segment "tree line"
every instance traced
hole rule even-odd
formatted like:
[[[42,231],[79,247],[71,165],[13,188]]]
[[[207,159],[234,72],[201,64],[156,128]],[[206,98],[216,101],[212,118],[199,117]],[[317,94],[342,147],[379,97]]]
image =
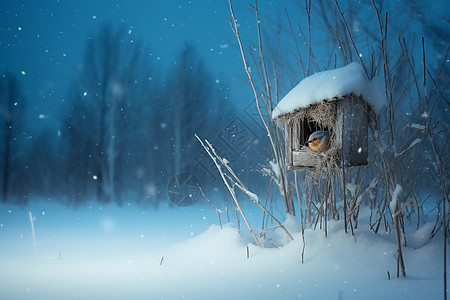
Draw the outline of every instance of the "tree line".
[[[10,70],[4,72],[0,79],[0,94],[1,188],[3,201],[25,202],[34,197],[55,197],[75,204],[92,198],[104,202],[136,201],[154,205],[167,197],[167,186],[171,178],[181,173],[193,174],[205,186],[214,182],[213,173],[201,157],[202,150],[194,137],[194,133],[207,137],[220,138],[220,134],[231,136],[228,130],[235,130],[232,119],[236,114],[228,96],[229,90],[227,86],[214,80],[192,45],[185,43],[166,75],[155,68],[141,43],[127,39],[126,31],[105,25],[98,34],[87,39],[83,62],[68,90],[67,105],[60,114],[61,129],[57,137],[49,130],[42,130],[39,136],[31,138],[25,134],[26,116],[26,100],[22,96],[18,80]]]

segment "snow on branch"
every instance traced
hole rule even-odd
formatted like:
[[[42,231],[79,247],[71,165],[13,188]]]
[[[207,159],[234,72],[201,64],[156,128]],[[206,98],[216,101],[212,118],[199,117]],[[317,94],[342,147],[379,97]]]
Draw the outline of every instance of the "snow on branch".
[[[244,220],[249,230],[255,241],[256,245],[261,246],[261,245],[253,230],[248,221],[237,200],[236,194],[234,189],[234,185],[230,186],[230,182],[228,182],[226,175],[222,170],[221,165],[217,162],[219,161],[223,166],[227,167],[227,165],[220,156],[218,156],[211,144],[205,139],[205,143],[195,134],[195,136],[201,144],[213,161],[219,172],[221,177],[230,193],[235,203],[237,208]],[[204,145],[207,144],[208,146]]]
[[[401,185],[399,184],[397,184],[395,189],[392,193],[392,199],[390,203],[390,209],[392,213],[393,214],[397,213],[398,207],[399,198],[403,190]]]
[[[249,191],[249,190],[239,178],[232,169],[229,165],[229,162],[218,155],[212,145],[208,140],[202,141],[195,133],[195,136],[201,144],[213,161],[221,176],[235,203],[238,210],[242,216],[255,241],[258,246],[261,246],[259,242],[241,208],[237,199],[235,188],[236,187],[246,194],[256,204],[276,222],[285,232],[291,240],[295,239],[292,236],[278,219],[273,216],[259,201],[259,199],[257,195]],[[222,168],[222,165],[226,170],[225,172]]]
[[[395,158],[397,158],[401,156],[412,148],[416,145],[424,140],[424,138],[417,138],[413,141],[412,141],[410,145],[405,149],[399,153],[395,153]]]

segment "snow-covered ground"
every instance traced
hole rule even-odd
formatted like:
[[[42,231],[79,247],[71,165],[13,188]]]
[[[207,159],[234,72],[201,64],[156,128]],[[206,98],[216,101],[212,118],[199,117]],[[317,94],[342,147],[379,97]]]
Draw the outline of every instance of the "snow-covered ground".
[[[407,237],[409,246],[404,249],[407,277],[397,279],[394,234],[373,234],[362,221],[354,236],[345,233],[341,222],[330,221],[327,239],[322,230],[306,230],[305,263],[301,263],[302,239],[294,219],[287,219],[286,226],[294,236],[295,240],[277,248],[260,248],[253,245],[247,231],[241,227],[241,235],[233,224],[228,223],[222,228],[207,223],[218,223],[213,210],[202,202],[187,208],[162,207],[156,210],[125,204],[122,208],[111,205],[88,204],[72,210],[48,201],[35,203],[24,207],[0,204],[0,299],[380,299],[443,299],[443,240],[440,235],[429,242],[427,238],[432,226],[426,223],[417,231],[410,230]],[[250,202],[245,207],[255,229],[261,224],[258,210],[249,212],[252,206]],[[287,240],[281,229],[270,233],[274,243],[283,243]],[[33,214],[36,244],[34,248],[29,213]]]

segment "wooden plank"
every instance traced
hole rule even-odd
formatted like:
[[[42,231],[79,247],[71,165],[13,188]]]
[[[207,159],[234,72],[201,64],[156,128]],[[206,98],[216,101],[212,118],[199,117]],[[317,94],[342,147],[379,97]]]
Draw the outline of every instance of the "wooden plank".
[[[302,119],[298,118],[295,118],[293,121],[292,136],[292,149],[295,150],[299,150],[301,147],[303,142],[301,138],[302,138],[302,126],[301,128]]]
[[[343,156],[345,166],[354,166],[367,165],[368,151],[368,112],[367,107],[362,100],[353,95],[349,95],[338,101],[338,108],[336,126],[336,136],[337,144],[342,146]]]
[[[305,147],[304,147],[300,149],[292,152],[293,158],[293,164],[292,169],[310,169],[315,167],[318,166],[323,158],[322,154],[312,152],[312,151]]]
[[[285,123],[285,148],[286,158],[286,162],[288,166],[292,166],[293,161],[292,160],[292,120],[288,119]]]

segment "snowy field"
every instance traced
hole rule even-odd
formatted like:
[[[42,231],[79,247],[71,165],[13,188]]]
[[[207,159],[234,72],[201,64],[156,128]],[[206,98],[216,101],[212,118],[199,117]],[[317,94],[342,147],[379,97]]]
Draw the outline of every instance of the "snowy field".
[[[163,207],[156,210],[139,207],[132,204],[119,207],[112,205],[87,204],[74,210],[46,201],[23,207],[0,204],[0,299],[443,299],[443,247],[441,234],[429,242],[427,238],[432,227],[430,222],[415,233],[411,228],[404,254],[407,277],[396,279],[395,234],[373,234],[362,221],[354,236],[344,233],[342,222],[329,222],[329,233],[326,239],[322,230],[306,230],[305,263],[301,263],[301,234],[294,218],[284,223],[294,236],[294,241],[286,243],[287,239],[281,231],[270,232],[273,242],[284,246],[276,248],[260,248],[252,244],[248,232],[242,228],[241,236],[234,224],[225,222],[224,229],[207,223],[218,223],[216,216],[207,204],[200,203],[188,208]],[[250,214],[251,202],[244,206],[255,229],[262,223],[259,211],[255,210]],[[29,212],[32,212],[36,245],[33,241]]]

